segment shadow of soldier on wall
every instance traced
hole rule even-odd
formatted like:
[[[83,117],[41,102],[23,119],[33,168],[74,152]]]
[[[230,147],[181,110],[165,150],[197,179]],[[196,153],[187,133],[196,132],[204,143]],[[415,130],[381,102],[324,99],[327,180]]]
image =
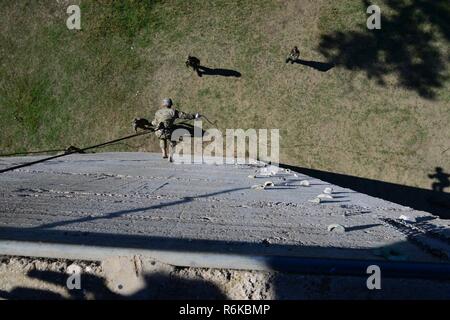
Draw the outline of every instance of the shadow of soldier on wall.
[[[444,192],[444,189],[450,187],[450,179],[449,181],[450,174],[444,172],[442,168],[441,167],[437,167],[435,168],[435,172],[434,174],[430,174],[427,176],[431,179],[435,179],[439,181],[433,182],[431,186],[433,191],[438,192]]]
[[[108,287],[106,279],[102,277],[92,274],[84,274],[81,283],[83,288],[78,289],[68,290],[66,286],[67,274],[61,272],[49,271],[31,270],[26,274],[29,278],[41,281],[41,287],[37,288],[25,287],[15,287],[9,292],[0,290],[0,299],[15,300],[122,300],[165,300],[169,299],[178,300],[211,300],[216,299],[223,300],[228,298],[217,285],[209,281],[201,279],[192,279],[182,278],[176,275],[159,272],[144,275],[145,287],[131,295],[123,295],[113,291]],[[50,288],[59,288],[54,293]]]

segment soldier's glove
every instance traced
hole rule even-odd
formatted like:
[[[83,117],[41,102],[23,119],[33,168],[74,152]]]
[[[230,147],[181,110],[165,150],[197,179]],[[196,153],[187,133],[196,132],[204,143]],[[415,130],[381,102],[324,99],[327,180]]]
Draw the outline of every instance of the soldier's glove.
[[[197,119],[201,118],[201,114],[197,113],[196,113],[194,117],[196,119]]]

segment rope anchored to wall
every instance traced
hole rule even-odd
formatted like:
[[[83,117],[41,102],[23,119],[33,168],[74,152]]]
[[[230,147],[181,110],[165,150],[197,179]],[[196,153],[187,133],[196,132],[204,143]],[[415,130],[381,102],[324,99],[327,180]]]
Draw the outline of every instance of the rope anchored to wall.
[[[55,151],[64,151],[64,153],[57,155],[38,160],[18,165],[0,170],[0,173],[3,173],[17,169],[27,167],[36,164],[41,163],[58,158],[60,158],[71,154],[78,153],[84,153],[85,151],[113,144],[121,141],[148,134],[155,131],[154,127],[145,131],[124,137],[116,139],[99,144],[93,146],[89,146],[84,148],[79,148],[72,146],[66,149],[58,150],[52,150]]]

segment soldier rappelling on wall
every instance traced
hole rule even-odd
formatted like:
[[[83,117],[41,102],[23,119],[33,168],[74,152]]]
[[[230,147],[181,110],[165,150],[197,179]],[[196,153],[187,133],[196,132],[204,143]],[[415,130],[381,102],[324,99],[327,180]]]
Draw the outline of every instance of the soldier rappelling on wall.
[[[204,116],[198,113],[192,114],[186,113],[172,108],[173,104],[172,100],[169,98],[165,98],[162,102],[160,109],[156,111],[154,118],[151,122],[143,118],[135,118],[132,123],[134,130],[140,129],[145,130],[153,130],[160,142],[160,146],[162,153],[162,157],[169,160],[169,162],[173,162],[173,155],[174,149],[178,141],[176,140],[172,140],[172,134],[177,127],[175,123],[177,119],[193,120],[198,119]],[[214,124],[209,120],[205,117],[205,118],[209,123]]]
[[[174,123],[176,119],[181,119],[192,120],[200,118],[201,116],[199,113],[191,114],[180,111],[172,108],[173,103],[171,99],[164,99],[162,103],[161,107],[155,114],[154,120],[150,123],[156,128],[155,134],[160,141],[160,145],[162,153],[163,158],[169,160],[169,162],[173,162],[173,154],[177,141],[171,139],[172,133],[174,130]]]

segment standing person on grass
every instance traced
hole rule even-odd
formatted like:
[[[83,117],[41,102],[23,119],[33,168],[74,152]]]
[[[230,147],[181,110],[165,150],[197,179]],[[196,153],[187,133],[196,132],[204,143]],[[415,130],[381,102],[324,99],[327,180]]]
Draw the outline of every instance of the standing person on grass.
[[[295,46],[291,51],[288,56],[286,60],[286,63],[291,62],[291,64],[292,64],[298,60],[300,52],[297,46]]]

